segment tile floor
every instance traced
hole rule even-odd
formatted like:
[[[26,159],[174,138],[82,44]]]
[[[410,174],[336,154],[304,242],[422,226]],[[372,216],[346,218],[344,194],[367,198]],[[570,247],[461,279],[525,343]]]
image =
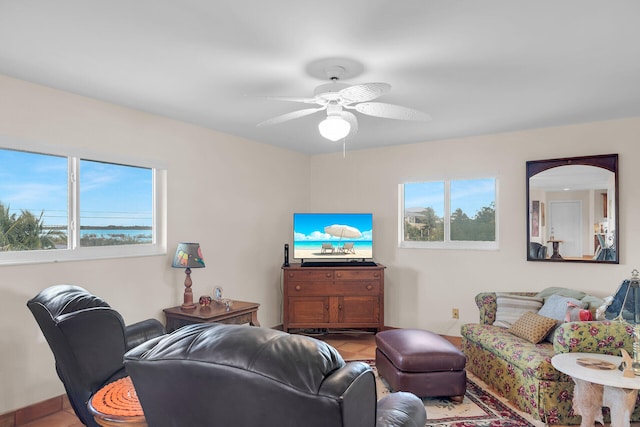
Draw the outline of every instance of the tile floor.
[[[42,418],[20,426],[18,427],[82,427],[84,426],[75,415],[72,409],[69,407],[46,417]]]

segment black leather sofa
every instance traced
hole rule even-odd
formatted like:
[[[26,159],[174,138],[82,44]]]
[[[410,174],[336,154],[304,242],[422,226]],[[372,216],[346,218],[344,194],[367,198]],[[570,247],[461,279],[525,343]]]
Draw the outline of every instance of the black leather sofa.
[[[184,327],[166,336],[150,340],[125,354],[125,366],[132,379],[149,425],[155,427],[176,426],[209,426],[346,427],[401,426],[424,427],[426,420],[425,408],[421,400],[411,393],[393,393],[377,403],[375,379],[371,368],[364,362],[345,362],[333,347],[316,339],[269,329],[239,325],[199,324]]]
[[[151,318],[125,327],[122,316],[114,310],[102,299],[77,286],[69,285],[55,285],[44,290],[26,303],[41,329],[54,355],[57,374],[63,383],[70,402],[76,414],[85,425],[99,427],[87,409],[87,403],[93,394],[105,385],[127,375],[124,368],[124,353],[147,340],[165,334],[164,326],[157,320]]]

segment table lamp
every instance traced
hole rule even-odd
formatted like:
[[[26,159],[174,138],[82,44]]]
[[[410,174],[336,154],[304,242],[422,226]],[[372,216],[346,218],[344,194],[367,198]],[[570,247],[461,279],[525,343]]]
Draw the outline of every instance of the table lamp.
[[[201,249],[199,243],[179,243],[173,260],[172,267],[175,268],[185,268],[186,277],[184,283],[185,288],[182,309],[193,309],[197,306],[193,301],[192,281],[190,276],[191,272],[191,268],[204,268],[205,264],[202,255]]]
[[[633,349],[633,359],[632,368],[635,375],[640,377],[640,276],[638,270],[634,269],[632,272],[632,277],[623,281],[616,292],[612,301],[605,313],[605,318],[612,320],[623,321],[633,325],[634,336]]]

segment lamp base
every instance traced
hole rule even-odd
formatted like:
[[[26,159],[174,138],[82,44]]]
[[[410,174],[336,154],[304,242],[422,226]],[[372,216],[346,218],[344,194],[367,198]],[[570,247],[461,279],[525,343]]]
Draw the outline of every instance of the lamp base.
[[[636,324],[634,328],[633,356],[632,369],[636,376],[640,376],[640,325]]]
[[[181,309],[186,310],[192,310],[196,308],[196,304],[193,301],[193,292],[191,288],[192,284],[192,281],[190,277],[191,272],[191,268],[186,268],[185,272],[186,276],[184,283],[185,287],[183,299],[183,304],[181,305]]]

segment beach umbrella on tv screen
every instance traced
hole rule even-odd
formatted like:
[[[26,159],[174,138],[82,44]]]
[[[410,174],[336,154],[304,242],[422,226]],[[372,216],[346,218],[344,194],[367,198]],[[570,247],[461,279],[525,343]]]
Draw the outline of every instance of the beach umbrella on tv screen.
[[[329,234],[335,237],[339,237],[340,239],[345,238],[359,238],[363,235],[357,228],[345,225],[333,224],[335,225],[328,226],[324,228],[325,233]]]

